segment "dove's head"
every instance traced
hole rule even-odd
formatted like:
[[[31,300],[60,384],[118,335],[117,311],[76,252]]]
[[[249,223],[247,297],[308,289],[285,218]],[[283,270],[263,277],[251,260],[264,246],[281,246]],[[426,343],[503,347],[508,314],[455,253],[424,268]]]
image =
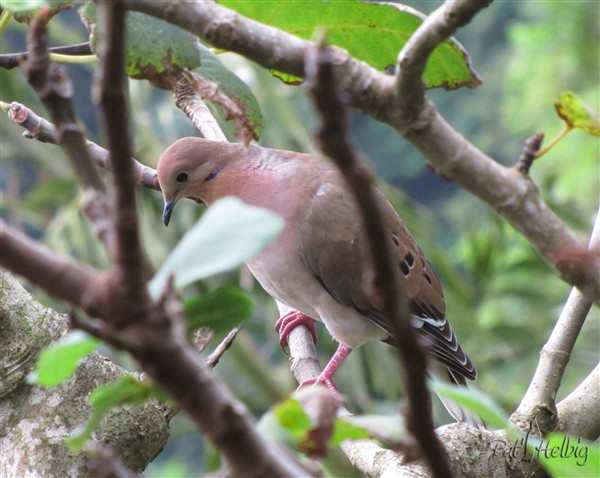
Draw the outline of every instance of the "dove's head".
[[[187,197],[200,202],[212,202],[219,190],[219,176],[222,170],[230,160],[232,156],[228,143],[213,142],[199,138],[187,137],[177,141],[167,148],[159,159],[157,169],[158,180],[164,199],[163,222],[168,225],[173,210],[179,199]]]

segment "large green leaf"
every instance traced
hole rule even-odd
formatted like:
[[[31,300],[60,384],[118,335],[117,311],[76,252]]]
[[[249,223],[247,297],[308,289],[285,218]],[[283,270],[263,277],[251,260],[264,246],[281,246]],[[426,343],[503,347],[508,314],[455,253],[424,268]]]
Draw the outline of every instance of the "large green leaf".
[[[212,292],[196,296],[184,302],[184,308],[188,330],[192,331],[204,327],[208,327],[217,332],[227,331],[238,325],[249,318],[253,304],[252,300],[248,294],[237,286],[227,285],[219,288]]]
[[[254,256],[276,237],[283,228],[284,222],[280,217],[268,210],[248,205],[233,197],[226,197],[216,202],[188,232],[182,239],[161,267],[149,285],[150,294],[157,299],[169,276],[173,274],[175,285],[181,287],[203,278],[235,268]]]
[[[37,368],[27,379],[32,383],[46,387],[50,387],[59,385],[70,377],[76,369],[81,359],[92,353],[98,346],[99,340],[81,331],[73,331],[41,352],[37,364]]]
[[[354,57],[367,63],[381,71],[395,65],[399,51],[422,22],[422,15],[411,9],[398,5],[367,3],[358,0],[336,1],[317,1],[289,0],[278,2],[259,0],[241,2],[236,0],[218,0],[222,4],[249,18],[278,28],[305,39],[312,39],[317,29],[325,29],[328,43],[344,48]],[[475,87],[481,82],[470,66],[468,55],[456,40],[450,39],[438,46],[428,60],[424,77],[427,86],[454,89],[463,86]],[[285,81],[294,82],[299,79],[277,74]]]
[[[132,78],[148,80],[156,86],[168,89],[180,78],[180,74],[183,69],[193,69],[200,65],[201,59],[198,38],[192,34],[178,27],[151,16],[136,12],[128,12],[126,23],[126,49],[125,68],[126,74]],[[88,2],[81,10],[81,15],[86,21],[90,34],[90,43],[93,51],[98,52],[98,30],[96,4]]]

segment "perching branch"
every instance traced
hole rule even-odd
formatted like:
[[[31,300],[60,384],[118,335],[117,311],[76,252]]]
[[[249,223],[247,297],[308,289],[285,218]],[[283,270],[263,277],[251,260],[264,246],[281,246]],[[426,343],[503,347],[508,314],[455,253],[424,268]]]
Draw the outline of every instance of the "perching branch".
[[[333,62],[339,89],[348,99],[349,105],[395,128],[422,153],[436,173],[457,183],[490,205],[529,241],[564,280],[577,287],[593,302],[600,303],[600,258],[588,250],[542,200],[533,182],[515,169],[502,166],[466,140],[445,121],[429,101],[420,100],[423,96],[422,84],[409,78],[420,77],[421,69],[419,62],[406,65],[398,71],[398,79],[388,76],[353,58],[343,49],[332,47]],[[128,8],[158,17],[184,28],[216,47],[239,53],[265,67],[301,76],[304,70],[304,52],[313,43],[251,20],[213,2],[189,2],[174,4],[149,0],[133,0],[127,3]],[[405,47],[401,56],[419,58],[427,55],[434,43],[442,40],[471,18],[479,10],[487,5],[490,1],[459,0],[446,2],[434,15],[436,20],[424,23],[416,34],[432,39],[427,41],[413,42]],[[396,83],[407,85],[419,83],[409,97],[399,97]]]
[[[448,459],[435,434],[430,397],[426,382],[426,352],[419,344],[410,321],[407,299],[401,288],[383,224],[382,213],[377,204],[372,183],[372,176],[357,157],[347,139],[348,122],[345,109],[338,96],[332,65],[332,58],[327,47],[320,45],[316,48],[307,50],[306,76],[310,84],[310,92],[320,120],[316,135],[320,148],[339,168],[356,201],[367,235],[375,273],[374,283],[379,287],[382,298],[382,311],[384,316],[389,318],[389,323],[394,333],[394,344],[398,346],[403,367],[406,372],[407,390],[409,409],[407,416],[408,428],[419,443],[421,452],[435,477],[451,477]]]
[[[561,381],[577,339],[592,306],[589,300],[577,289],[572,289],[554,328],[547,342],[542,349],[540,360],[528,389],[519,406],[510,419],[524,428],[528,427],[534,419],[543,434],[552,431],[562,422],[562,426],[574,431],[576,427],[571,426],[562,416],[558,415],[555,400]],[[600,211],[598,212],[588,248],[592,251],[600,251]],[[598,397],[593,401],[598,408]],[[585,414],[586,420],[592,418]],[[595,426],[600,427],[600,422]]]

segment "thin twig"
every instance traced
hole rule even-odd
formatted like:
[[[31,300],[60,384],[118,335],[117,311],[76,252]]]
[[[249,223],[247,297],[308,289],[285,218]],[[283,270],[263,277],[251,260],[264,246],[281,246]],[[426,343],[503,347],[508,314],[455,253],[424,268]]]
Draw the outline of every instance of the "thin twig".
[[[224,353],[228,350],[233,343],[241,327],[234,327],[228,334],[219,344],[211,354],[207,357],[206,361],[206,365],[211,368],[216,367]]]
[[[48,9],[41,9],[32,21],[28,32],[27,41],[30,52],[29,58],[24,67],[26,77],[50,113],[55,124],[57,142],[63,149],[69,158],[80,181],[84,188],[84,210],[94,225],[97,235],[105,245],[109,253],[114,252],[114,238],[110,224],[110,207],[106,199],[106,187],[93,160],[87,147],[86,142],[70,100],[73,92],[73,86],[63,67],[50,62],[48,52],[48,23],[53,16]],[[10,115],[16,112],[11,108]]]
[[[525,141],[522,150],[521,154],[515,166],[515,168],[524,174],[528,174],[534,161],[537,157],[545,134],[541,132],[537,132]]]
[[[18,102],[12,102],[8,111],[8,117],[27,131],[22,132],[25,138],[37,140],[41,142],[53,144],[58,144],[56,128],[53,124],[44,118],[36,114],[33,110]],[[156,170],[139,162],[132,158],[133,165],[138,185],[148,188],[158,190],[160,189],[156,177]],[[93,161],[100,167],[107,170],[111,170],[111,164],[108,150],[91,141],[86,139],[86,144]]]
[[[339,168],[356,200],[367,235],[376,276],[374,281],[380,288],[383,300],[382,313],[387,317],[394,334],[394,343],[398,346],[402,364],[406,372],[408,398],[410,411],[407,418],[408,428],[418,441],[422,453],[435,477],[451,477],[448,458],[434,431],[430,397],[426,383],[426,355],[424,349],[418,344],[415,333],[410,323],[407,300],[401,289],[394,263],[383,224],[382,214],[378,207],[372,184],[372,177],[365,167],[359,160],[347,140],[347,118],[345,109],[338,97],[330,56],[327,47],[321,47],[307,51],[306,76],[310,83],[310,92],[320,118],[317,139],[322,150]]]
[[[74,45],[54,47],[49,48],[49,53],[54,53],[75,56],[87,56],[92,54],[89,42]],[[0,55],[0,68],[9,69],[15,68],[23,61],[27,59],[29,52],[17,52],[19,53],[3,54]]]

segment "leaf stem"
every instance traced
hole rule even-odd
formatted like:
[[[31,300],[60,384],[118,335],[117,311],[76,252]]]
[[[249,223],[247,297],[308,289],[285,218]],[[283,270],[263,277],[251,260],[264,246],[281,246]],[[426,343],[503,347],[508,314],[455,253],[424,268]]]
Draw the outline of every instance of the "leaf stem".
[[[50,60],[53,61],[65,63],[78,64],[92,63],[99,60],[96,55],[72,55],[56,53],[49,52]]]
[[[5,10],[0,16],[0,33],[2,33],[5,27],[12,16],[11,11],[7,10]]]
[[[535,158],[539,158],[545,154],[551,149],[568,133],[574,128],[569,125],[565,125],[561,131],[557,135],[535,154]]]

